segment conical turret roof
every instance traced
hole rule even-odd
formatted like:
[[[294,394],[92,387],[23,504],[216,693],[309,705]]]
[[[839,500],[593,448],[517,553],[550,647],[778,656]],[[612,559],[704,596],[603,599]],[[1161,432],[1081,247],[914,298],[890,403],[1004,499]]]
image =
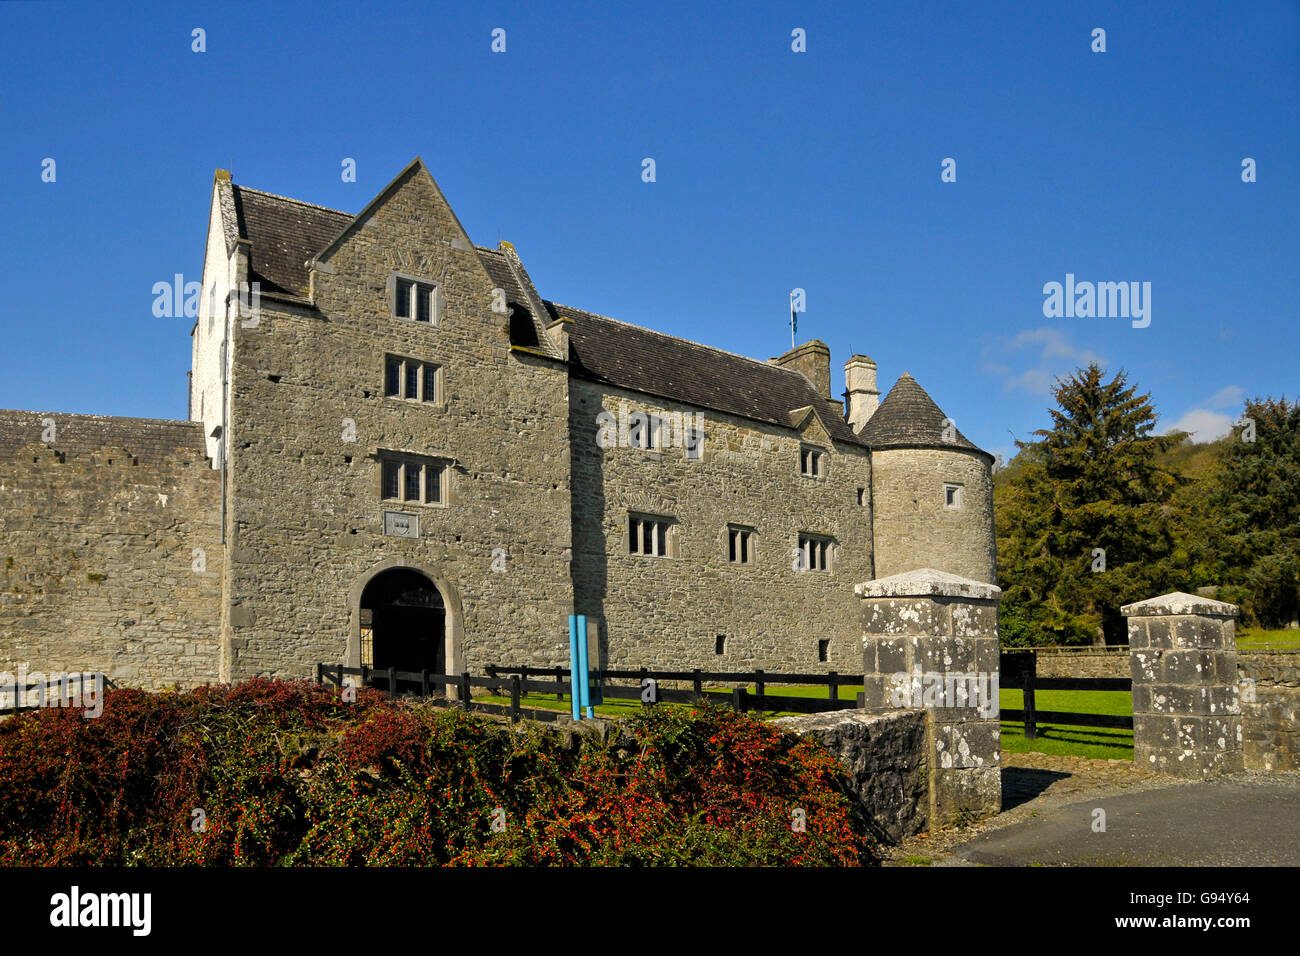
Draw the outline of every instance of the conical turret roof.
[[[991,458],[987,453],[971,442],[954,427],[949,433],[954,440],[945,440],[947,417],[934,401],[909,373],[904,372],[881,403],[875,413],[858,432],[859,438],[873,449],[905,447],[961,448],[978,452]]]

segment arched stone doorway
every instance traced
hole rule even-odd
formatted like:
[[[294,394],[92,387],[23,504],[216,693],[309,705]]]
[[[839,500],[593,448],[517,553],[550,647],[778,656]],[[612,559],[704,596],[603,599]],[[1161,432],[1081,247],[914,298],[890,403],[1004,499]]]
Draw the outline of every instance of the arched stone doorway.
[[[360,647],[360,663],[377,671],[376,678],[382,679],[384,671],[391,667],[401,671],[447,673],[447,610],[437,585],[422,572],[408,567],[393,567],[375,574],[364,586],[359,599]]]

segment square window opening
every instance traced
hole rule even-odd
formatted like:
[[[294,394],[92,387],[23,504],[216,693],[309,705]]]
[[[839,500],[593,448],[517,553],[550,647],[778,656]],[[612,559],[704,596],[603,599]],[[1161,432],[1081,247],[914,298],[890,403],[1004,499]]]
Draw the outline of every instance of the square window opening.
[[[944,484],[944,504],[943,506],[945,510],[963,510],[963,504],[962,486],[958,484]]]

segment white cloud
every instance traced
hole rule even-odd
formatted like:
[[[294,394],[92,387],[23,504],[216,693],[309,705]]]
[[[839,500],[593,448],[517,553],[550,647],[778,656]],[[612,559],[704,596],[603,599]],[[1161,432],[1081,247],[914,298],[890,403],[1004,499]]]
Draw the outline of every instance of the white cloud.
[[[1190,433],[1190,440],[1194,442],[1209,442],[1229,434],[1234,419],[1227,415],[1205,409],[1193,409],[1186,412],[1165,431],[1184,431]]]
[[[1228,409],[1234,409],[1244,403],[1245,391],[1240,386],[1232,385],[1219,390],[1204,403],[1204,408],[1221,410]]]
[[[1196,442],[1209,442],[1228,435],[1239,414],[1245,398],[1245,390],[1238,386],[1230,385],[1221,389],[1196,406],[1185,411],[1165,432],[1182,431],[1190,433],[1190,440]]]
[[[1107,360],[1093,351],[1072,346],[1064,332],[1054,327],[1045,326],[1039,328],[1023,330],[1012,338],[984,351],[982,366],[985,371],[1003,378],[1003,390],[1021,389],[1039,397],[1050,397],[1052,384],[1057,377],[1067,376],[1077,368],[1087,366],[1092,361],[1104,366]]]

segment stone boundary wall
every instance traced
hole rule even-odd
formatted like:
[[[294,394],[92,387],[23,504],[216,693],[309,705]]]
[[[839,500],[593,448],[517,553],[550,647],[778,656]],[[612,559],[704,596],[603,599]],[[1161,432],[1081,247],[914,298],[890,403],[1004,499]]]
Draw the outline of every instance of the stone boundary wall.
[[[915,709],[872,714],[860,711],[846,711],[781,718],[773,722],[784,730],[803,736],[812,736],[836,756],[847,769],[856,800],[855,811],[874,835],[884,843],[895,844],[928,828],[929,796],[927,774],[927,719],[925,710]]]
[[[1241,653],[1238,659],[1238,674],[1243,684],[1242,709],[1246,769],[1268,771],[1300,770],[1300,650]]]
[[[1128,678],[1132,675],[1128,645],[1117,645],[1112,647],[1048,648],[1021,648],[1007,649],[1016,651],[1029,650],[1036,654],[1037,676],[1049,678]]]
[[[0,673],[104,671],[117,684],[157,689],[172,685],[191,686],[220,679],[220,582],[224,551],[220,534],[220,472],[211,469],[200,423],[0,410]]]

